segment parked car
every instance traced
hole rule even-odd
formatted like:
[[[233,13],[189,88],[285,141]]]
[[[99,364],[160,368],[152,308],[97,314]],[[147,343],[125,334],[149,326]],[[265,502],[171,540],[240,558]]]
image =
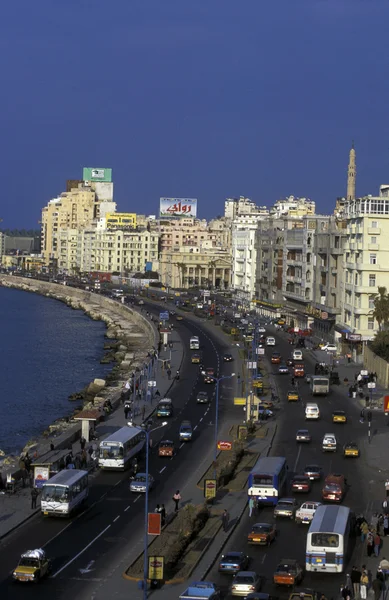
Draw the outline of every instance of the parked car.
[[[222,573],[228,573],[235,574],[243,570],[243,571],[249,566],[250,559],[245,553],[241,552],[237,552],[231,551],[222,556],[219,562],[219,566],[218,570]]]
[[[323,346],[322,346],[321,350],[328,352],[337,352],[337,346],[334,344],[328,343]]]

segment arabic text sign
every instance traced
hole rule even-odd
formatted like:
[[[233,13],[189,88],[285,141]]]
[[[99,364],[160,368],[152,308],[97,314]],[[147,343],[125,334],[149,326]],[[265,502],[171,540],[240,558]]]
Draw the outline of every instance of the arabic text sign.
[[[149,556],[148,573],[148,578],[151,580],[164,580],[164,556]]]
[[[197,199],[189,198],[160,198],[160,217],[168,218],[179,217],[197,217]]]
[[[216,481],[215,479],[206,479],[204,482],[204,497],[207,499],[212,499],[216,497],[217,486]]]
[[[225,451],[233,449],[232,448],[232,442],[228,441],[224,441],[220,440],[217,444],[218,449],[221,450]]]

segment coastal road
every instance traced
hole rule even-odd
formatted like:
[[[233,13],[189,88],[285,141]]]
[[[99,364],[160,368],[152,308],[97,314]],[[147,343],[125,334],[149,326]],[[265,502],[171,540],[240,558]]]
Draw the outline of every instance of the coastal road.
[[[17,591],[23,594],[25,588],[13,583],[10,576],[22,552],[30,548],[44,547],[49,557],[53,558],[53,576],[38,588],[29,586],[28,596],[34,598],[86,598],[91,596],[91,590],[112,572],[130,549],[142,550],[144,507],[144,496],[130,494],[128,473],[101,472],[93,479],[87,511],[70,520],[44,519],[40,515],[2,541],[0,551],[0,594],[2,598],[13,597]],[[174,416],[163,430],[157,431],[153,441],[154,449],[161,438],[177,440],[177,455],[171,460],[158,459],[154,450],[150,457],[150,473],[156,478],[156,485],[150,496],[150,511],[154,510],[156,503],[164,503],[168,511],[172,509],[172,494],[179,488],[184,502],[192,501],[185,493],[187,478],[198,472],[199,479],[207,466],[204,460],[213,444],[214,426],[214,401],[210,406],[196,404],[195,398],[198,391],[205,389],[212,394],[215,385],[204,385],[197,365],[192,365],[190,360],[189,339],[195,333],[199,335],[204,365],[214,367],[219,374],[230,374],[233,370],[233,363],[222,364],[222,355],[226,349],[219,340],[190,322],[182,321],[177,323],[185,351],[180,380],[175,383],[169,396],[173,399],[175,410]],[[237,409],[231,401],[232,387],[228,382],[220,386],[220,423],[237,415]],[[194,428],[194,436],[191,443],[180,445],[178,441],[178,432],[181,420],[190,420]]]
[[[326,398],[318,398],[312,399],[308,384],[304,382],[299,383],[299,389],[302,399],[301,403],[287,403],[286,394],[291,385],[291,377],[277,374],[277,364],[272,369],[278,384],[281,401],[277,419],[278,431],[270,455],[287,457],[290,474],[301,472],[305,465],[314,463],[322,465],[325,476],[330,473],[343,473],[346,477],[349,485],[343,504],[349,507],[357,514],[371,516],[374,505],[380,505],[384,492],[382,475],[368,467],[364,460],[362,442],[367,436],[367,424],[359,424],[360,408],[344,395],[342,388],[334,386],[330,395]],[[279,533],[275,542],[269,547],[248,546],[246,539],[252,525],[257,522],[274,522],[272,509],[267,507],[261,509],[249,519],[247,511],[222,552],[243,551],[252,558],[250,568],[265,577],[264,591],[280,597],[288,597],[289,591],[273,586],[272,577],[278,563],[284,558],[296,558],[304,567],[307,526],[297,525],[294,521],[277,519],[276,523]],[[338,596],[341,583],[345,582],[345,574],[331,575],[307,573],[302,586],[313,588],[330,598]],[[231,579],[224,575],[219,575],[216,563],[206,578],[220,585],[226,598],[230,598],[228,591]],[[304,404],[308,401],[317,401],[321,411],[321,419],[317,422],[304,420]],[[268,359],[273,351],[280,351],[284,359],[290,357],[293,347],[286,342],[283,336],[275,334],[277,341],[277,347],[265,349]],[[310,494],[293,494],[288,490],[287,495],[296,497],[300,504],[308,499],[320,501],[323,481],[314,483]],[[363,455],[358,459],[345,459],[342,455],[343,444],[350,441],[358,441]],[[322,453],[321,444],[324,433],[334,432],[338,442],[338,449],[336,453]],[[301,428],[308,428],[313,438],[311,444],[298,445],[295,440],[296,431]],[[332,410],[345,410],[348,416],[347,424],[332,424]],[[362,546],[358,538],[353,549],[353,563],[360,567],[363,562]],[[313,360],[305,350],[305,361],[307,372],[313,372]],[[374,414],[377,423],[385,418]],[[348,564],[346,574],[352,565]]]

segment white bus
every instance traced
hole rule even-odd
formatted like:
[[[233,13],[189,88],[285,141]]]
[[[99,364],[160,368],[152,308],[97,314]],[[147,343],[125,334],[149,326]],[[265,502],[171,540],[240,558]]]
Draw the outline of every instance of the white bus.
[[[344,571],[349,540],[352,529],[352,513],[348,507],[342,506],[320,505],[317,509],[312,520],[307,536],[306,557],[306,571],[310,571],[322,573],[339,573]]]
[[[328,394],[330,390],[330,385],[329,378],[327,377],[319,376],[315,376],[311,378],[311,392],[313,396],[318,395],[328,395]]]
[[[99,466],[101,469],[114,470],[125,470],[130,464],[131,459],[144,449],[146,436],[144,432],[135,427],[126,426],[121,428],[100,443],[99,456]]]
[[[190,349],[193,350],[199,350],[200,348],[200,343],[199,338],[198,336],[194,336],[190,338]]]
[[[88,472],[83,470],[67,469],[61,471],[44,483],[42,488],[41,505],[41,513],[45,516],[61,516],[68,517],[78,508],[86,502],[89,493],[88,480]]]

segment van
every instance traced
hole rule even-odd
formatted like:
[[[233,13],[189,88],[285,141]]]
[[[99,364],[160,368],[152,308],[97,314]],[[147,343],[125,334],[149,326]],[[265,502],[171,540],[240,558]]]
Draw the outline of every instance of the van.
[[[158,418],[165,417],[171,417],[173,414],[173,404],[171,399],[165,398],[160,400],[157,406],[156,415]]]
[[[302,361],[303,359],[303,355],[301,350],[295,349],[292,354],[292,356],[293,360]]]
[[[319,406],[315,403],[307,403],[305,409],[305,419],[308,420],[319,419],[320,417],[320,413]]]
[[[190,422],[186,420],[181,423],[179,431],[179,437],[180,441],[190,441],[192,438],[193,431],[192,426]]]
[[[273,337],[267,337],[266,340],[266,345],[269,346],[275,346],[275,338]]]
[[[328,377],[318,376],[314,376],[311,380],[311,391],[312,395],[327,395],[329,392],[330,388],[329,379]]]

